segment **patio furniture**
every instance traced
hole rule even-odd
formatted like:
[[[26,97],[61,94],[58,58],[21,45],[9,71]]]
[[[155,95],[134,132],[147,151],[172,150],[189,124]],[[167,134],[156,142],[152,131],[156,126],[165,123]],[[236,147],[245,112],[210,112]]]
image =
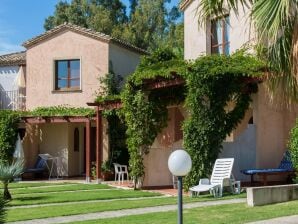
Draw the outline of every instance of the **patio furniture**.
[[[262,177],[263,184],[264,186],[268,184],[267,177],[270,175],[286,175],[289,177],[288,178],[295,174],[295,171],[292,164],[291,160],[291,156],[289,151],[286,151],[283,155],[283,157],[278,167],[279,168],[260,169],[249,169],[241,170],[242,173],[246,175],[250,175],[251,177],[251,184],[254,184],[254,175],[258,175]]]
[[[36,162],[33,168],[26,168],[28,169],[24,170],[24,173],[22,174],[31,173],[35,175],[36,174],[43,174],[43,173],[48,171],[48,168],[46,160],[38,155],[37,161]]]
[[[46,164],[47,167],[50,172],[49,173],[49,179],[50,181],[51,177],[57,176],[56,177],[55,179],[59,179],[59,175],[61,177],[63,174],[63,170],[64,172],[62,160],[60,157],[55,157],[47,153],[45,154],[39,154],[39,158],[40,157],[45,160]]]
[[[200,192],[204,192],[208,191],[216,197],[220,197],[222,196],[223,188],[227,186],[231,189],[232,193],[240,193],[240,181],[235,181],[235,180],[232,174],[232,169],[234,161],[234,158],[225,158],[223,159],[217,159],[214,166],[210,180],[208,179],[200,179],[199,184],[199,185],[190,188],[191,196],[195,195],[195,194],[199,195]]]
[[[126,165],[121,165],[117,163],[113,163],[115,170],[115,182],[118,178],[118,182],[120,185],[120,181],[121,179],[123,184],[124,179],[124,175],[128,176],[127,177],[127,180],[129,180],[128,169]]]

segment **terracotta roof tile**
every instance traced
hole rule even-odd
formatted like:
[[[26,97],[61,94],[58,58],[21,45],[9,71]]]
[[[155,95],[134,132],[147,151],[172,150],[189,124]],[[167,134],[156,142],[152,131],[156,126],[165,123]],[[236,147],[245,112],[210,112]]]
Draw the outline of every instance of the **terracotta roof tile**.
[[[0,66],[13,66],[26,64],[26,52],[24,51],[20,52],[17,52],[9,54],[4,55],[0,55]]]
[[[148,53],[144,50],[133,45],[129,43],[112,37],[103,33],[97,32],[91,29],[86,28],[69,23],[65,23],[60,25],[53,28],[53,29],[49,30],[42,34],[32,38],[26,41],[22,44],[24,47],[28,48],[37,44],[41,41],[45,40],[54,35],[66,30],[69,30],[83,35],[109,43],[113,43],[142,54],[146,54]]]

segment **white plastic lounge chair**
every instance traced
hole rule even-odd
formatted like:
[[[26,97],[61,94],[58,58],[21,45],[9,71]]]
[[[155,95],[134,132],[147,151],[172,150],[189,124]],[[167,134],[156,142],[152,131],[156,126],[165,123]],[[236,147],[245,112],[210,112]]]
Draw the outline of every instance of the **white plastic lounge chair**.
[[[228,186],[230,186],[233,193],[240,193],[240,181],[235,181],[235,180],[232,175],[232,169],[234,161],[234,158],[227,158],[223,159],[217,159],[213,168],[211,179],[200,179],[199,184],[199,185],[190,188],[191,195],[197,194],[197,196],[200,192],[211,191],[209,192],[215,196],[213,197],[221,197],[222,195],[223,187]]]
[[[129,180],[128,171],[128,169],[126,165],[121,165],[117,163],[112,163],[114,164],[115,172],[115,182],[118,178],[118,182],[120,185],[120,181],[121,179],[123,184],[124,176],[125,175],[127,176],[127,180]]]

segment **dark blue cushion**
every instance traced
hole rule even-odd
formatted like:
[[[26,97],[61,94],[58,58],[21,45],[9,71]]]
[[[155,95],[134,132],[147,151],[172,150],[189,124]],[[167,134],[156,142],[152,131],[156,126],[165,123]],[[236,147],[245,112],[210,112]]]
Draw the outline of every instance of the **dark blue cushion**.
[[[35,164],[34,168],[43,168],[44,170],[46,163],[46,161],[40,157],[38,157],[37,162]]]
[[[283,155],[283,157],[278,167],[279,168],[263,169],[251,169],[241,170],[242,173],[247,175],[251,175],[261,173],[267,173],[282,172],[293,171],[293,165],[291,161],[291,155],[289,151],[286,151]]]
[[[46,165],[46,161],[40,157],[38,155],[38,158],[36,162],[34,167],[33,168],[29,168],[24,171],[24,173],[43,173],[41,172],[45,171]]]
[[[289,151],[286,151],[283,156],[283,158],[278,168],[285,169],[291,171],[293,170],[293,165],[291,160],[291,156]]]
[[[290,170],[286,169],[274,168],[276,169],[253,169],[241,170],[242,173],[247,175],[251,175],[261,173],[266,173],[281,172],[286,172]]]

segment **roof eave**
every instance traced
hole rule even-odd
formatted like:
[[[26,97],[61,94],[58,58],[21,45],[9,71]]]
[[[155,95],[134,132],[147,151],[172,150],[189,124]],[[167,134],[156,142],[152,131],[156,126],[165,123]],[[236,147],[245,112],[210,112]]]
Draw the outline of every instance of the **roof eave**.
[[[110,40],[110,38],[106,38],[97,36],[98,35],[93,35],[90,33],[89,33],[72,28],[68,26],[63,26],[59,27],[55,30],[50,33],[45,33],[28,40],[29,41],[26,41],[21,45],[28,49],[29,48],[38,44],[43,41],[47,40],[47,39],[64,31],[70,31],[95,39],[108,43]]]
[[[148,54],[150,53],[145,50],[134,46],[129,44],[124,43],[120,40],[112,38],[110,42],[119,46],[123,48],[125,48],[129,50],[133,51],[139,54],[146,55],[150,55]]]
[[[181,11],[183,11],[189,6],[192,1],[193,3],[193,0],[184,0],[184,1],[180,3],[179,7]]]
[[[103,42],[116,44],[123,48],[133,51],[139,54],[148,54],[148,52],[131,44],[116,38],[111,37],[108,35],[102,34],[98,32],[94,31],[90,29],[80,27],[75,25],[63,24],[62,24],[44,33],[26,41],[21,45],[27,48],[27,49],[39,44],[40,42],[45,41],[54,36],[62,32],[67,31],[75,32],[75,33],[89,37]]]
[[[1,68],[2,67],[11,66],[25,66],[26,64],[26,62],[24,61],[20,62],[14,62],[0,63]]]

